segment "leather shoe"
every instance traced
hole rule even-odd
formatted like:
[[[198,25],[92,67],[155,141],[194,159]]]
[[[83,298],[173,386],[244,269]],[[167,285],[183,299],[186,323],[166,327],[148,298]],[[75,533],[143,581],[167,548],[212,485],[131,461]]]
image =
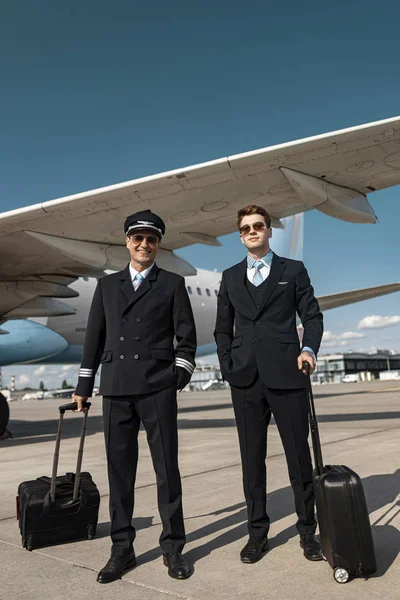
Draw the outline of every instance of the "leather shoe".
[[[189,566],[186,560],[182,554],[178,552],[168,553],[163,554],[163,563],[168,569],[168,575],[173,578],[178,579],[186,579],[191,576],[191,571]]]
[[[304,535],[300,535],[300,545],[304,550],[303,554],[308,560],[315,561],[323,560],[323,558],[321,546],[317,538],[314,534],[308,534]]]
[[[260,560],[269,549],[269,543],[267,538],[258,538],[250,535],[248,542],[241,551],[240,556],[241,562],[249,564],[254,563]]]
[[[107,563],[104,568],[99,571],[97,578],[98,583],[109,583],[121,578],[122,575],[130,569],[134,568],[136,565],[136,560],[134,552],[127,555],[112,555]]]

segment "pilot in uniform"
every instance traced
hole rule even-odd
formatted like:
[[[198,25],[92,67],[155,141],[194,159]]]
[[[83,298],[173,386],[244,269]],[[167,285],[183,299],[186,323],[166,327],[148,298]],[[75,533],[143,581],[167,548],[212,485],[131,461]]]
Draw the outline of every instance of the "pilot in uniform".
[[[184,579],[190,576],[191,570],[181,552],[185,543],[181,482],[178,464],[177,408],[177,389],[183,389],[189,382],[195,367],[196,333],[192,310],[183,277],[159,268],[154,260],[165,232],[165,224],[159,216],[147,209],[127,217],[124,228],[131,261],[124,270],[101,278],[98,282],[89,314],[79,378],[74,398],[78,403],[78,413],[82,408],[82,402],[92,394],[96,372],[102,363],[100,393],[103,397],[103,410],[109,483],[112,550],[110,560],[99,573],[97,579],[100,583],[108,583],[117,579],[136,564],[133,546],[136,531],[131,522],[134,504],[134,488],[138,457],[138,434],[141,421],[145,429],[157,480],[158,504],[162,525],[160,540],[164,563],[171,578]]]

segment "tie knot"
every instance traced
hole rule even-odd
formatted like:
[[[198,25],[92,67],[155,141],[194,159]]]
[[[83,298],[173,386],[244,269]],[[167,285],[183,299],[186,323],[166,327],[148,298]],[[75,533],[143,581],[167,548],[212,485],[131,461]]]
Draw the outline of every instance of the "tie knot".
[[[143,275],[141,273],[137,273],[135,277],[135,280],[139,282],[142,282],[144,279]]]
[[[255,261],[253,265],[256,271],[260,271],[260,270],[264,265],[262,261]]]

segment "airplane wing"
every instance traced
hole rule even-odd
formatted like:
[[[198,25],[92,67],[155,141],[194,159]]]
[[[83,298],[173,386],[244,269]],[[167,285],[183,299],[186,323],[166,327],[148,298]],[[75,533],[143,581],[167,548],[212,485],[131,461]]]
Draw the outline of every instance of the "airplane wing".
[[[83,275],[99,276],[107,269],[120,270],[128,261],[122,228],[125,217],[133,212],[149,208],[163,217],[168,227],[157,263],[184,275],[195,274],[195,269],[172,251],[196,243],[219,245],[218,237],[235,231],[237,209],[247,204],[256,203],[266,208],[272,217],[272,226],[283,227],[282,218],[316,208],[334,217],[352,222],[373,223],[377,220],[366,194],[400,184],[400,117],[385,120],[224,158],[71,196],[0,214],[0,320],[14,317],[68,314],[68,306],[58,298],[68,297],[67,281]]]
[[[321,311],[339,307],[384,295],[392,293],[400,290],[400,283],[392,283],[394,284],[389,284],[339,293],[321,296],[318,297],[318,301],[320,306]]]

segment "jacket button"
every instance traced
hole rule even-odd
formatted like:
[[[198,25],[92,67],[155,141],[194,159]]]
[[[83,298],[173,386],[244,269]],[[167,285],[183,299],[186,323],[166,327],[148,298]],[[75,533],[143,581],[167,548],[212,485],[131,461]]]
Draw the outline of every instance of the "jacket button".
[[[119,358],[122,360],[126,357],[125,356],[121,354]]]
[[[139,324],[141,322],[141,318],[138,317],[136,320]]]
[[[122,335],[120,338],[120,341],[124,341],[125,339]]]
[[[127,321],[124,317],[122,320],[122,323],[126,323]]]
[[[139,336],[135,336],[134,340],[135,339],[137,341],[141,340],[140,339],[140,337]]]
[[[139,359],[139,355],[135,354],[134,357],[135,360]]]
[[[256,321],[256,324],[260,324],[260,321]]]

